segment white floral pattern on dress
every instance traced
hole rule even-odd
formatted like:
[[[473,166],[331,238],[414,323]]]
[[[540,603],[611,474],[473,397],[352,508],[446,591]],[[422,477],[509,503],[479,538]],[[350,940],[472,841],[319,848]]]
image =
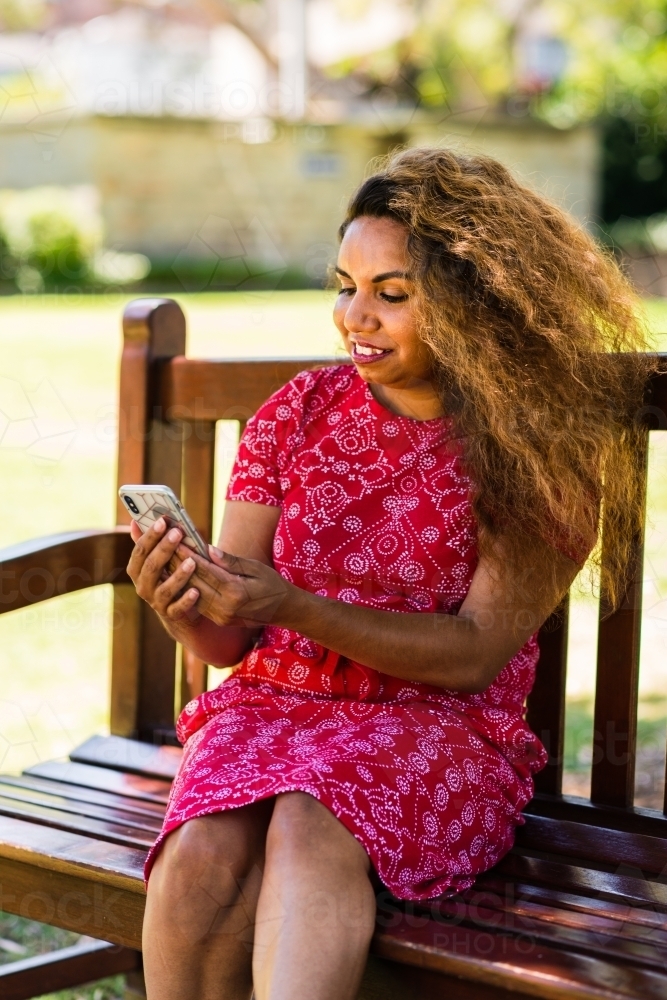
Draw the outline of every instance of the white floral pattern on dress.
[[[423,899],[469,887],[479,873],[494,865],[513,844],[514,830],[532,793],[532,775],[545,764],[546,752],[524,721],[524,702],[533,682],[538,653],[535,636],[518,652],[484,693],[468,695],[388,676],[347,659],[288,629],[269,626],[231,679],[187,705],[177,725],[185,754],[172,790],[164,828],[147,861],[147,875],[164,836],[191,818],[240,806],[288,791],[305,791],[322,801],[365,847],[383,883],[400,898]],[[467,592],[477,563],[476,530],[460,446],[449,420],[414,421],[384,410],[352,367],[341,366],[302,373],[265,403],[246,426],[228,490],[228,498],[282,507],[273,548],[274,566],[288,581],[322,596],[400,613],[456,614]]]

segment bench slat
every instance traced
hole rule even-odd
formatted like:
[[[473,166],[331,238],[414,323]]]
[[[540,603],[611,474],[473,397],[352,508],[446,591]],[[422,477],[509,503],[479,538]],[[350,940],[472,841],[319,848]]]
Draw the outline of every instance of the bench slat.
[[[175,776],[182,756],[182,749],[175,747],[162,745],[158,746],[117,736],[94,736],[70,753],[70,759],[74,762],[94,765],[98,767],[113,769],[148,778],[158,779],[171,782]]]
[[[505,916],[510,920],[524,916],[532,920],[557,925],[579,931],[591,931],[608,939],[628,940],[661,949],[661,961],[664,966],[664,956],[667,945],[667,920],[663,919],[663,925],[648,924],[635,920],[633,911],[619,906],[615,916],[604,910],[563,905],[556,893],[543,893],[541,898],[531,892],[513,891],[513,887],[506,884],[493,892],[489,886],[470,890],[461,896],[461,901],[471,909],[472,920],[480,905]],[[607,902],[605,906],[609,908],[613,905]]]
[[[555,797],[538,794],[529,802],[524,811],[524,815],[539,815],[576,822],[596,827],[602,827],[663,838],[667,838],[667,817],[657,810],[635,807],[629,809],[612,807],[591,803],[590,800],[571,796]]]
[[[515,843],[517,847],[580,858],[584,860],[614,865],[626,864],[658,875],[663,871],[667,862],[667,852],[665,839],[606,828],[590,826],[566,820],[527,814],[525,825],[517,828]]]
[[[584,915],[602,916],[610,920],[615,920],[623,925],[628,924],[638,933],[638,928],[643,927],[667,932],[667,914],[656,912],[636,906],[614,902],[604,899],[564,892],[543,886],[530,885],[525,883],[485,877],[483,881],[478,882],[476,887],[468,891],[473,893],[487,890],[498,895],[501,899],[535,901],[560,911],[580,913]]]
[[[42,869],[94,880],[110,886],[143,893],[143,869],[147,853],[146,847],[139,849],[116,844],[78,833],[44,827],[34,823],[10,817],[0,816],[0,856]]]
[[[525,855],[512,851],[497,865],[491,870],[491,877],[498,875],[512,877],[519,881],[554,887],[581,895],[593,895],[600,899],[637,906],[647,906],[661,912],[667,912],[667,885],[644,877],[622,874],[614,874],[568,863],[563,863]],[[485,876],[481,876],[477,884],[483,884]]]
[[[652,968],[658,971],[665,971],[665,935],[653,930],[641,936],[620,933],[618,924],[600,917],[582,916],[577,922],[570,916],[553,908],[524,903],[507,906],[491,894],[478,893],[471,903],[464,900],[444,900],[437,907],[443,927],[466,926],[496,934],[506,933],[518,936],[528,935],[530,939],[575,952],[628,962],[642,968]],[[452,918],[448,924],[446,917]]]
[[[527,702],[527,722],[544,745],[550,756],[546,767],[535,776],[535,790],[546,794],[560,795],[562,788],[565,730],[565,700],[569,599],[569,594],[557,610],[549,617],[540,630],[538,636],[540,655],[534,685]]]
[[[623,919],[613,917],[601,910],[584,912],[559,905],[555,897],[538,900],[529,894],[516,893],[515,897],[488,892],[473,891],[463,897],[465,903],[472,907],[473,916],[479,906],[485,906],[491,911],[503,915],[506,920],[501,926],[505,929],[511,929],[513,919],[533,921],[537,925],[544,923],[580,932],[592,932],[595,938],[601,936],[603,940],[628,941],[650,947],[653,951],[658,947],[660,956],[660,967],[664,968],[665,949],[667,945],[667,922],[661,927],[634,922],[627,909]]]
[[[160,403],[170,418],[191,422],[195,421],[212,422],[219,420],[238,420],[245,422],[275,392],[302,371],[326,365],[351,363],[348,357],[322,359],[318,362],[312,358],[240,359],[211,360],[207,359],[195,359],[179,356],[170,359],[161,369]]]
[[[165,806],[169,795],[170,784],[162,780],[150,779],[109,769],[81,763],[61,761],[48,761],[29,767],[23,774],[32,776],[55,780],[78,787],[120,794],[139,801],[149,802]]]
[[[421,926],[415,926],[403,921],[399,926],[377,932],[371,946],[372,952],[382,958],[430,969],[443,974],[554,1000],[568,1000],[573,997],[586,1000],[667,1000],[667,977],[656,972],[551,947],[543,943],[460,926],[449,928],[430,919]]]
[[[156,838],[155,832],[146,832],[135,827],[130,827],[83,816],[79,816],[56,809],[5,798],[0,794],[0,815],[23,820],[42,826],[81,834],[112,843],[132,847],[148,849]]]
[[[120,808],[100,805],[68,799],[59,795],[55,790],[49,793],[20,787],[13,784],[7,784],[0,776],[0,797],[1,801],[12,800],[26,807],[39,806],[86,818],[98,819],[145,832],[155,837],[161,828],[161,818],[152,816],[139,816],[134,813],[127,813]]]
[[[165,812],[165,805],[89,788],[24,774],[20,776],[4,775],[0,777],[2,785],[30,791],[44,792],[50,795],[56,794],[73,803],[88,803],[118,809],[125,813],[159,821],[163,819]]]

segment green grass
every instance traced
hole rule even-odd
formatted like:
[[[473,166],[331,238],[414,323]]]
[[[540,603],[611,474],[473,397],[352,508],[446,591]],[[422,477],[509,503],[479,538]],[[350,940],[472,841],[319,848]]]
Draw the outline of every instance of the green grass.
[[[667,300],[660,298],[648,299],[644,301],[645,309],[647,318],[656,341],[655,347],[659,350],[663,351],[667,351]]]
[[[9,914],[0,912],[0,967],[13,961],[43,954],[73,945],[79,940],[79,935],[57,928]],[[42,1000],[120,1000],[124,992],[124,976],[114,976],[97,982],[88,987],[61,991],[44,995]]]
[[[121,337],[120,318],[127,296],[66,298],[55,296],[24,298],[0,298],[0,411],[14,418],[8,432],[0,422],[0,468],[4,492],[3,516],[0,520],[0,546],[59,531],[111,526],[114,522],[116,408]],[[105,730],[108,698],[110,587],[67,596],[0,619],[0,767],[15,772],[34,762],[62,754],[89,735]],[[179,299],[188,317],[188,353],[193,356],[332,356],[337,350],[337,335],[330,318],[331,295],[324,292],[183,295]],[[31,407],[37,411],[40,437],[34,443],[35,429],[30,426]]]

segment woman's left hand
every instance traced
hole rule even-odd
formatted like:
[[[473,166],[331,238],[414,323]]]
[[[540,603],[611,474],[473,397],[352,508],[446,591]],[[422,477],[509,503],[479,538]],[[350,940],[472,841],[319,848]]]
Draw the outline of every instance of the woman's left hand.
[[[218,626],[256,626],[270,623],[292,588],[274,569],[257,560],[238,557],[209,545],[210,562],[206,560],[182,544],[177,552],[180,560],[190,557],[196,561],[196,569],[188,584],[198,589],[200,595],[196,609]]]

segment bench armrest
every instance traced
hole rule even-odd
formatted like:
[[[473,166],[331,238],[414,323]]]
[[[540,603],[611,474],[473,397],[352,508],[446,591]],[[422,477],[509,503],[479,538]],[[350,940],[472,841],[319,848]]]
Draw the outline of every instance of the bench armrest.
[[[121,526],[110,530],[90,530],[61,533],[31,540],[0,550],[0,614],[22,608],[60,595],[103,584],[126,584],[130,582],[125,570],[133,545],[128,526]]]

